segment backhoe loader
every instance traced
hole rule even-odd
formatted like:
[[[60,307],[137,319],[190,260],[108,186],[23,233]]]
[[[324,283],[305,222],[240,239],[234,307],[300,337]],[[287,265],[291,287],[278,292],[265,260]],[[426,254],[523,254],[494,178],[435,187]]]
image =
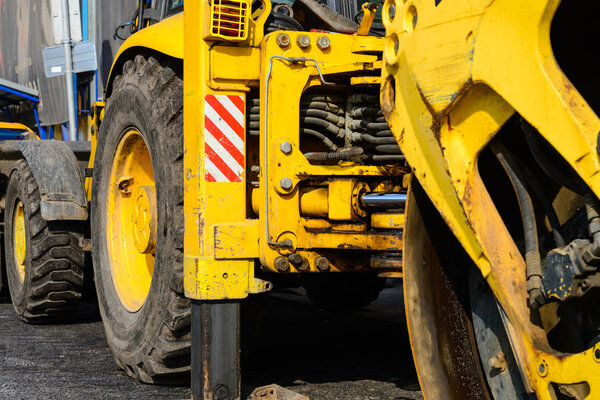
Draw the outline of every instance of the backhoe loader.
[[[405,302],[412,349],[423,393],[427,399],[600,399],[600,315],[598,305],[600,238],[600,179],[598,98],[597,3],[551,0],[516,1],[512,0],[385,0],[382,16],[386,31],[381,93],[382,109],[413,172],[406,205],[403,255]]]
[[[362,22],[358,25],[315,0],[285,1],[205,0],[184,2],[141,0],[129,28],[133,33],[120,47],[107,80],[104,99],[92,108],[91,148],[87,168],[77,169],[77,159],[66,144],[56,144],[56,153],[44,155],[50,145],[23,145],[15,150],[19,168],[10,172],[5,216],[11,275],[21,271],[26,290],[19,300],[19,316],[26,321],[49,321],[68,312],[80,295],[69,284],[71,266],[81,267],[83,251],[91,248],[96,289],[107,339],[117,364],[133,377],[147,383],[173,384],[189,381],[191,368],[194,399],[240,399],[240,301],[249,295],[269,291],[286,275],[297,275],[315,302],[324,308],[362,307],[377,297],[384,277],[402,277],[402,231],[409,170],[379,106],[379,95],[384,38],[374,35],[375,6],[367,3],[361,8]],[[67,160],[71,169],[53,167],[53,185],[68,180],[70,187],[39,187],[46,176],[44,166],[32,170],[33,159],[46,164],[56,159]],[[77,226],[76,232],[39,243],[40,226],[49,230]],[[29,282],[34,280],[46,289],[44,302]],[[41,250],[53,257],[31,264]],[[89,208],[91,243],[85,235]],[[66,253],[66,246],[74,246],[77,253]],[[114,36],[126,34],[121,27]]]

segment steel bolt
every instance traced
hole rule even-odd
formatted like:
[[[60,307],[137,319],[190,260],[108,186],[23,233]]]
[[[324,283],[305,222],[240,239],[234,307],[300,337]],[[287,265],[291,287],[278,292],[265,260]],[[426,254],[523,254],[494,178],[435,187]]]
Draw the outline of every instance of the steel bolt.
[[[278,34],[276,38],[276,43],[281,47],[285,47],[289,46],[290,42],[290,38],[288,34],[282,33],[280,34]]]
[[[320,36],[317,40],[317,47],[322,50],[324,50],[330,47],[330,39],[326,36]]]
[[[306,48],[310,46],[310,38],[306,35],[299,35],[296,40],[297,45],[301,48]]]
[[[290,268],[289,263],[287,259],[283,257],[277,257],[274,263],[276,269],[281,272],[287,272],[289,269]]]
[[[299,272],[305,272],[309,270],[310,268],[309,262],[306,258],[302,258],[302,262],[296,267]]]
[[[280,146],[280,150],[285,154],[290,154],[292,151],[292,146],[290,142],[286,141],[284,142],[282,142]]]
[[[281,188],[285,190],[288,190],[292,188],[292,181],[289,177],[285,177],[281,179],[280,184]]]
[[[229,390],[227,386],[221,384],[216,387],[214,391],[214,395],[213,396],[215,400],[229,400],[230,398],[230,394]]]
[[[301,264],[303,259],[299,254],[295,253],[288,255],[289,262],[290,261],[293,265],[297,266]]]
[[[330,269],[330,265],[329,260],[325,257],[317,257],[315,260],[315,265],[319,271],[324,272],[328,271]]]

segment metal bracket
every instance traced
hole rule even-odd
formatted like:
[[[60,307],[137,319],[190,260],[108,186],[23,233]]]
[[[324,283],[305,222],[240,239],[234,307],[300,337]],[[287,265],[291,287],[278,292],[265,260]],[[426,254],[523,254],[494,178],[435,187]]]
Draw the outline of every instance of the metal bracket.
[[[271,290],[273,286],[271,282],[256,278],[254,274],[255,268],[254,260],[240,259],[217,260],[213,258],[199,258],[187,256],[184,259],[184,289],[186,297],[198,300],[229,300],[246,298],[250,294],[262,293]]]

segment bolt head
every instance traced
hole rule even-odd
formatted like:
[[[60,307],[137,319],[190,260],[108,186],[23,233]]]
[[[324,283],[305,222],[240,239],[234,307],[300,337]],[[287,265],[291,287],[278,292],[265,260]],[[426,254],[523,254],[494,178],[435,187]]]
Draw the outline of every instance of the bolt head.
[[[288,255],[288,257],[289,261],[296,266],[301,264],[303,259],[299,254],[295,253]]]
[[[289,46],[290,42],[290,38],[288,34],[282,33],[281,33],[277,35],[276,39],[276,43],[281,47],[285,47]]]
[[[317,257],[315,260],[315,265],[319,271],[324,272],[329,270],[330,269],[330,265],[329,260],[325,257]]]
[[[301,48],[306,48],[310,46],[310,38],[307,36],[309,35],[299,35],[296,40],[297,45]]]
[[[274,264],[276,269],[281,272],[287,272],[289,269],[290,268],[289,263],[287,259],[283,257],[279,257],[275,260]]]
[[[317,40],[317,46],[319,49],[324,50],[330,47],[330,39],[326,36],[320,36]]]
[[[285,177],[281,179],[280,184],[281,188],[285,190],[289,190],[291,189],[293,184],[292,180],[288,177]]]
[[[284,142],[282,142],[280,146],[280,150],[285,154],[290,154],[292,151],[292,146],[290,142],[286,141]]]

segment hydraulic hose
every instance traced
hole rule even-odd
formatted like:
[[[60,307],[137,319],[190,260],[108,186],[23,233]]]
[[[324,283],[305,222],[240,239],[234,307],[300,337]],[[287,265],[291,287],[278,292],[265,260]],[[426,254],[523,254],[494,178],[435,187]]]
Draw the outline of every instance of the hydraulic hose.
[[[322,110],[316,109],[301,109],[300,114],[301,118],[306,117],[312,117],[321,119],[332,123],[339,127],[339,126],[343,126],[345,122],[345,118],[343,116],[339,116],[330,112]]]
[[[383,162],[387,161],[394,162],[404,162],[405,160],[405,156],[403,155],[373,155],[372,158],[373,161],[379,161]]]
[[[315,137],[322,141],[330,150],[335,151],[338,149],[338,146],[333,143],[328,137],[317,131],[310,129],[306,128],[302,128],[301,133]]]
[[[362,155],[364,150],[359,147],[353,147],[344,149],[334,152],[313,152],[305,153],[304,156],[309,160],[341,160],[350,158]]]
[[[342,129],[335,125],[327,121],[318,118],[310,117],[301,117],[301,122],[307,125],[310,125],[322,128],[328,132],[333,134],[340,138],[344,138],[346,133],[345,129]]]
[[[364,129],[371,132],[377,132],[383,130],[389,130],[389,126],[386,121],[383,123],[371,122],[363,120],[355,120],[350,123],[350,128],[354,130]]]
[[[392,144],[396,144],[396,139],[393,137],[378,137],[367,134],[362,133],[353,133],[352,135],[352,139],[358,138],[361,142],[362,141],[369,143],[381,145]]]
[[[525,185],[522,173],[519,169],[512,155],[505,147],[502,143],[496,141],[490,144],[491,149],[507,174],[510,180],[518,200],[521,213],[524,234],[527,289],[529,296],[529,305],[536,310],[545,302],[541,291],[542,277],[541,260],[535,214],[532,199]]]
[[[383,145],[379,145],[375,146],[375,150],[381,153],[390,154],[401,154],[401,152],[400,147],[396,144],[381,144]]]
[[[519,160],[515,159],[525,176],[527,182],[531,187],[532,191],[537,194],[537,198],[540,202],[548,219],[553,235],[556,246],[561,248],[567,245],[564,238],[558,217],[551,203],[544,194],[544,189],[535,174],[523,163]]]
[[[343,109],[338,105],[334,103],[319,101],[311,101],[307,102],[300,103],[300,109],[317,109],[327,111],[334,113],[343,113]]]

